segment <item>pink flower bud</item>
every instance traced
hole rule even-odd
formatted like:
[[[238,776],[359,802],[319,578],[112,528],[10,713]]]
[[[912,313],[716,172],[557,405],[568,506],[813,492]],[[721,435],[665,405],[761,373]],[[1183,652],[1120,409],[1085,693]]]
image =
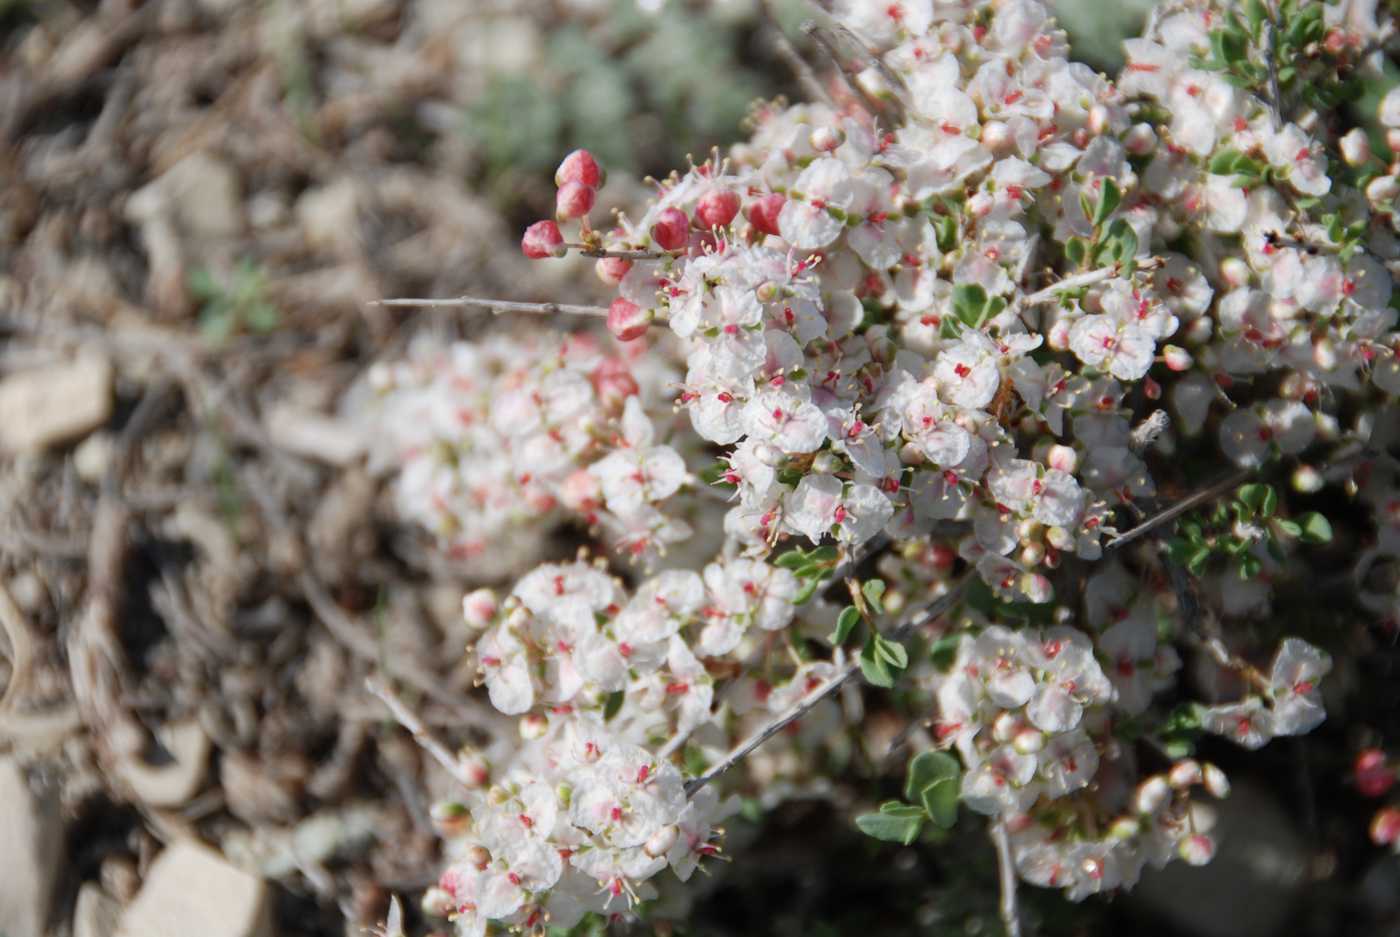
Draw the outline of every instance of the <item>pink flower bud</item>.
[[[1400,837],[1400,808],[1386,807],[1376,813],[1370,825],[1370,834],[1373,842],[1379,845],[1393,845]]]
[[[1132,126],[1127,133],[1124,140],[1125,147],[1131,154],[1140,156],[1146,155],[1155,149],[1158,141],[1155,133],[1150,125],[1144,123],[1140,123]]]
[[[654,315],[650,309],[644,310],[634,303],[620,297],[610,304],[606,322],[608,329],[619,341],[632,341],[645,335]]]
[[[601,486],[597,478],[585,469],[577,469],[566,478],[560,490],[560,501],[568,509],[584,514],[596,509],[603,499]]]
[[[1145,814],[1152,814],[1157,812],[1167,801],[1171,796],[1171,788],[1166,779],[1160,775],[1154,775],[1142,783],[1137,789],[1134,796],[1133,804],[1138,813]]]
[[[1051,446],[1047,452],[1046,463],[1052,468],[1072,474],[1076,471],[1078,458],[1076,450],[1069,446],[1057,444]]]
[[[611,257],[599,258],[595,266],[595,271],[599,279],[606,284],[615,286],[619,284],[631,269],[632,261],[623,258]]]
[[[499,608],[498,600],[493,590],[486,588],[480,588],[468,594],[463,599],[463,615],[467,624],[473,628],[482,629],[488,626],[494,618]]]
[[[1377,748],[1363,750],[1357,757],[1354,770],[1357,788],[1362,795],[1368,797],[1379,797],[1385,794],[1394,784],[1396,780],[1395,770],[1387,764],[1385,753]]]
[[[1196,834],[1183,839],[1178,846],[1178,853],[1183,860],[1192,866],[1200,866],[1208,863],[1214,855],[1215,847],[1214,841],[1208,836],[1203,834]]]
[[[738,214],[741,202],[738,193],[727,189],[717,189],[706,193],[699,201],[696,208],[696,217],[703,229],[727,228]]]
[[[840,147],[845,141],[846,135],[841,129],[828,126],[821,126],[814,129],[809,136],[809,142],[812,148],[819,152],[830,152]]]
[[[544,220],[530,225],[523,235],[521,245],[523,253],[530,259],[542,259],[548,257],[563,257],[567,252],[561,232],[554,221]]]
[[[442,802],[433,805],[430,811],[430,816],[439,835],[451,837],[465,832],[471,827],[471,817],[469,809],[464,805],[458,802]]]
[[[626,398],[635,395],[639,392],[639,387],[626,363],[618,358],[607,358],[589,375],[594,388],[604,406],[610,409],[620,409]]]
[[[669,852],[679,838],[679,830],[676,825],[672,824],[660,829],[649,838],[644,847],[645,854],[652,858],[659,858]]]
[[[567,155],[558,168],[555,175],[556,186],[561,188],[571,182],[576,182],[595,189],[602,186],[605,180],[605,175],[591,153],[583,149],[576,149]]]
[[[1015,750],[1020,754],[1024,755],[1037,753],[1043,749],[1045,741],[1045,736],[1041,731],[1028,727],[1017,733],[1012,743]]]
[[[491,861],[491,857],[489,852],[485,847],[478,845],[474,845],[467,852],[464,858],[467,864],[479,870],[484,870]]]
[[[1231,788],[1228,778],[1220,768],[1210,762],[1202,765],[1204,787],[1210,795],[1218,799],[1223,799],[1228,796]]]
[[[447,917],[457,911],[457,903],[447,891],[438,887],[430,887],[424,893],[421,903],[421,907],[425,914],[435,917]]]
[[[1357,127],[1351,130],[1339,140],[1339,145],[1343,158],[1349,166],[1355,167],[1363,165],[1371,159],[1371,151],[1367,134],[1362,128]]]
[[[1189,352],[1177,345],[1166,345],[1163,349],[1165,363],[1168,369],[1175,372],[1182,372],[1188,370],[1193,364],[1193,357]]]
[[[778,218],[786,200],[782,194],[772,193],[750,202],[745,211],[745,216],[757,231],[769,235],[779,235]]]
[[[1297,467],[1291,477],[1291,483],[1294,489],[1300,493],[1309,494],[1319,491],[1325,485],[1325,478],[1316,468],[1310,465],[1303,464]]]
[[[556,217],[560,220],[569,220],[583,217],[592,210],[596,199],[596,189],[579,182],[570,181],[561,186],[556,193]]]
[[[1047,346],[1055,351],[1064,351],[1069,349],[1069,338],[1072,323],[1064,319],[1060,319],[1053,324],[1046,338]]]
[[[1184,759],[1173,764],[1168,775],[1169,782],[1174,788],[1183,789],[1201,783],[1203,779],[1203,774],[1200,764],[1193,759]]]
[[[669,251],[682,249],[686,244],[688,239],[689,220],[685,213],[673,206],[661,211],[650,232],[652,239],[661,249]]]
[[[982,127],[981,136],[981,143],[994,153],[1000,154],[1006,152],[1014,142],[1009,126],[1003,121],[989,121]]]
[[[541,738],[548,730],[548,721],[546,717],[537,713],[531,713],[522,717],[519,724],[519,731],[521,738],[527,741],[532,741]]]

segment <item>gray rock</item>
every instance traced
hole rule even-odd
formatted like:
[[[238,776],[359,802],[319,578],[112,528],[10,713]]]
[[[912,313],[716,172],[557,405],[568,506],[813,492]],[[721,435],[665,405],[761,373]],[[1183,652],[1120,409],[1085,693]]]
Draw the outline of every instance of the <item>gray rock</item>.
[[[0,381],[0,448],[12,452],[33,452],[86,435],[109,418],[112,408],[112,366],[104,356],[85,355],[73,361],[14,372]]]
[[[56,786],[40,791],[30,784],[18,763],[12,758],[0,759],[0,840],[7,853],[0,881],[0,932],[9,937],[44,937],[55,886],[63,862],[64,838]]]
[[[207,847],[191,842],[183,841],[172,844],[159,855],[148,871],[142,889],[123,913],[116,937],[273,937],[274,933],[266,885],[262,880],[235,867]]]

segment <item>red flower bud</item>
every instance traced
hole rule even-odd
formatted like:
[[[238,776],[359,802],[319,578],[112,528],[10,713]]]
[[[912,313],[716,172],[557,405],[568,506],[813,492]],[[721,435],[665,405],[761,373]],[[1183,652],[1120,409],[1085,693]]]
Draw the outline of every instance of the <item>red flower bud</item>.
[[[606,321],[608,329],[621,341],[631,341],[645,335],[652,318],[651,311],[642,309],[636,304],[619,297],[610,304]]]
[[[561,220],[569,220],[585,216],[592,210],[596,197],[595,189],[581,182],[571,181],[559,187],[556,196],[556,217]]]
[[[685,213],[673,207],[665,209],[659,213],[658,219],[651,229],[651,237],[661,249],[669,251],[684,247],[688,239],[689,220]]]
[[[1393,807],[1386,807],[1377,812],[1372,821],[1370,828],[1371,840],[1378,845],[1393,845],[1400,836],[1400,809]]]
[[[786,201],[783,195],[775,193],[764,196],[750,203],[746,209],[745,215],[755,229],[765,234],[776,235],[780,233],[778,227],[778,217]]]
[[[583,149],[576,149],[565,157],[558,168],[555,177],[556,186],[561,188],[569,182],[577,182],[592,188],[600,188],[606,178],[592,154]]]
[[[699,200],[696,210],[696,217],[702,227],[707,230],[715,227],[722,228],[728,227],[738,213],[741,201],[739,196],[734,190],[718,189],[707,193]]]
[[[1354,766],[1355,782],[1360,793],[1367,797],[1379,797],[1385,794],[1396,782],[1396,771],[1386,763],[1385,752],[1374,748],[1364,750],[1358,755]]]
[[[567,252],[562,235],[556,222],[544,219],[529,226],[522,237],[521,245],[523,253],[530,259],[542,259],[548,257],[563,257]]]

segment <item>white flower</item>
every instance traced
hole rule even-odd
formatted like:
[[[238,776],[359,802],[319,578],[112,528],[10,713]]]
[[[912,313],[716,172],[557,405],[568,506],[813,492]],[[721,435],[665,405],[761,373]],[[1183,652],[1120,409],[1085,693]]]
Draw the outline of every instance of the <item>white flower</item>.
[[[1135,381],[1144,376],[1151,367],[1154,350],[1154,344],[1150,334],[1135,324],[1120,322],[1107,315],[1096,314],[1083,317],[1072,326],[1069,340],[1071,349],[1081,361],[1105,371],[1122,380]]]

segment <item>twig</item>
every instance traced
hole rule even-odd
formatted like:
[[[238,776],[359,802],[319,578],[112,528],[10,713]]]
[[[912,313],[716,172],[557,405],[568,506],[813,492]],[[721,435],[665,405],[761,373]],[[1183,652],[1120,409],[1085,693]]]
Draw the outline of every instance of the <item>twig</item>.
[[[861,100],[872,116],[881,115],[885,110],[885,106],[871,95],[859,82],[858,75],[842,58],[828,30],[811,20],[802,25],[802,31],[813,39],[840,71],[846,83]]]
[[[1125,271],[1121,264],[1114,264],[1067,277],[1048,287],[1022,297],[1011,304],[1013,310],[1057,300],[1061,293],[1093,285],[1120,275]],[[1146,271],[1154,269],[1162,264],[1161,258],[1152,257],[1136,262],[1136,270]]]
[[[1253,469],[1242,469],[1231,473],[1227,476],[1171,506],[1124,533],[1108,541],[1104,546],[1105,550],[1117,549],[1141,537],[1160,526],[1201,504],[1210,501],[1243,482],[1254,474]]]
[[[855,657],[835,675],[811,691],[793,707],[773,719],[734,748],[718,763],[685,784],[686,796],[692,796],[711,781],[718,777],[791,723],[803,717],[825,699],[836,692],[859,672],[859,660]],[[950,590],[916,613],[893,631],[890,636],[897,640],[943,614],[958,601],[971,573],[967,573]]]
[[[1008,832],[1003,821],[997,820],[990,823],[990,835],[996,850],[1000,884],[1000,914],[1007,937],[1020,937],[1021,931],[1017,900],[1017,874],[1011,850]]]
[[[1267,97],[1264,102],[1270,113],[1273,130],[1278,131],[1282,126],[1283,121],[1281,111],[1282,105],[1276,57],[1275,28],[1271,13],[1263,22],[1264,58],[1267,73]]]
[[[605,318],[608,313],[607,307],[575,304],[521,302],[464,296],[447,299],[413,298],[397,298],[371,301],[368,305],[384,307],[472,307],[487,308],[494,313],[513,312],[546,315],[558,315],[562,314]]]
[[[765,35],[777,56],[789,67],[810,99],[824,103],[834,108],[835,104],[809,64],[801,56],[784,33],[773,9],[771,0],[759,0],[760,15],[766,26]]]
[[[579,243],[566,243],[562,246],[578,251],[581,255],[593,258],[612,258],[632,260],[647,260],[671,258],[675,258],[684,254],[685,250],[617,250],[601,248]]]
[[[390,688],[369,677],[365,685],[368,692],[380,699],[398,723],[413,735],[415,742],[465,787],[472,788],[480,786],[467,770],[465,765],[432,734],[413,711]]]

